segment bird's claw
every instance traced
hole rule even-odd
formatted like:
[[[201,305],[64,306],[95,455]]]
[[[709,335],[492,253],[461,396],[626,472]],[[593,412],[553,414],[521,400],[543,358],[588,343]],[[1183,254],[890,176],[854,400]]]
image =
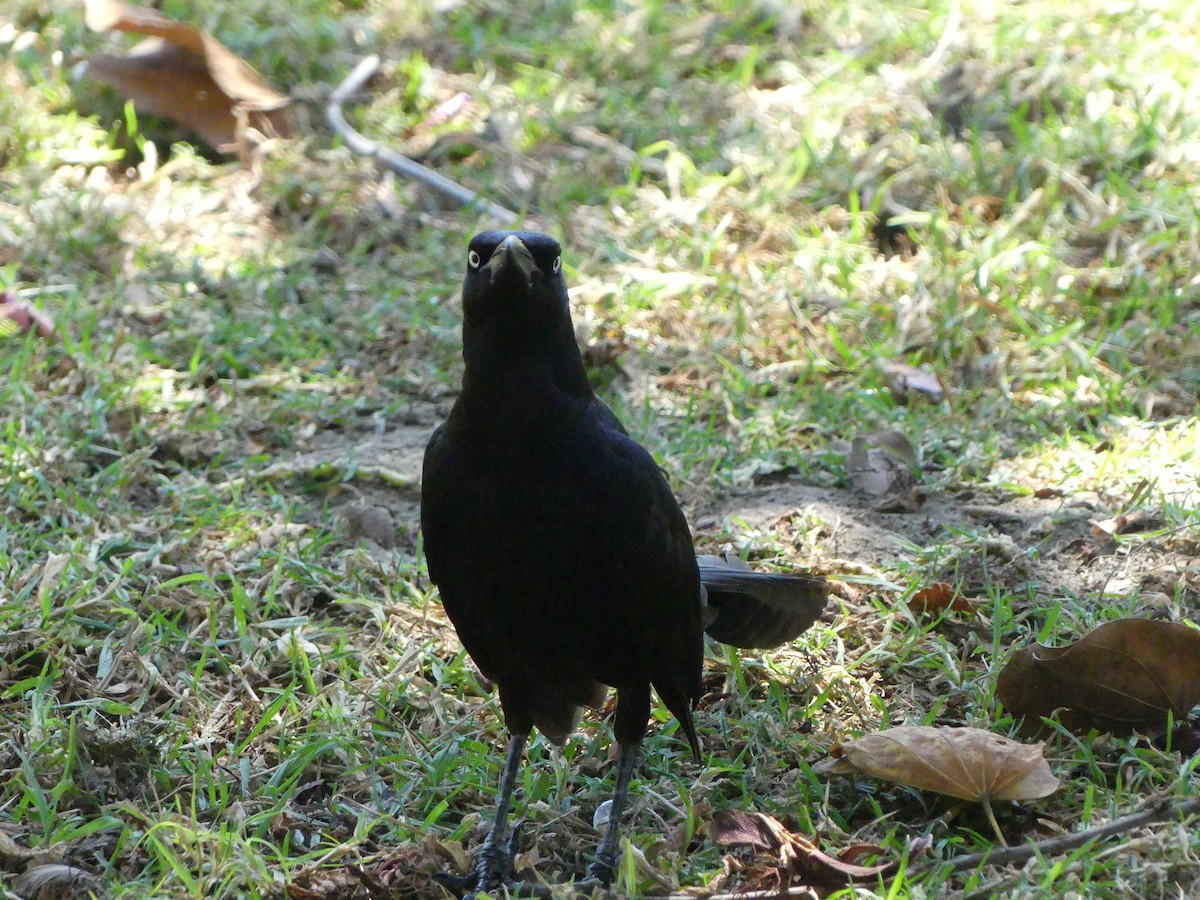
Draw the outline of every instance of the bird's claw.
[[[513,825],[507,844],[506,852],[507,862],[507,879],[515,882],[516,876],[514,865],[515,858],[522,846],[522,833],[527,823],[527,819],[518,819]]]
[[[475,873],[464,875],[454,875],[444,872],[435,872],[432,877],[434,881],[450,892],[456,897],[462,897],[475,889],[476,877]]]
[[[522,832],[526,822],[522,819],[517,821],[513,826],[505,847],[499,847],[489,840],[484,845],[479,852],[474,875],[461,876],[439,875],[437,880],[460,895],[472,892],[489,892],[506,885],[515,884],[516,878],[513,863],[516,854],[520,849]]]
[[[488,892],[500,887],[511,869],[511,859],[505,849],[493,847],[486,847],[481,851],[476,867],[475,891]]]
[[[620,854],[606,854],[598,851],[596,858],[588,866],[589,875],[599,881],[601,885],[607,888],[613,880]]]

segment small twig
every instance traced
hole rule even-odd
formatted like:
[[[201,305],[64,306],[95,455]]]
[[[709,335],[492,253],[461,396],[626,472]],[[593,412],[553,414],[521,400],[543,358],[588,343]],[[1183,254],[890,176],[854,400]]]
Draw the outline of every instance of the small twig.
[[[515,212],[483,198],[478,194],[426,167],[367,138],[349,125],[342,112],[342,105],[365,84],[379,67],[380,58],[373,54],[362,59],[330,95],[326,107],[326,119],[330,126],[353,152],[372,158],[404,177],[414,180],[440,193],[465,206],[474,206],[485,211],[507,225],[516,222],[519,217]]]
[[[667,166],[662,160],[656,157],[639,154],[610,136],[590,126],[575,126],[567,129],[567,135],[574,143],[601,150],[618,162],[628,167],[639,166],[642,170],[658,177],[665,177],[667,173]]]
[[[788,898],[810,898],[814,896],[813,888],[806,886],[769,890],[725,892],[707,895],[700,893],[678,892],[662,895],[647,896],[644,900],[784,900]],[[521,882],[505,886],[514,900],[548,900],[555,896],[562,896],[563,886]],[[619,895],[611,889],[605,889],[596,878],[588,878],[572,884],[575,898],[602,898],[606,900],[615,900]]]
[[[419,480],[383,466],[355,465],[350,459],[342,460],[325,460],[309,464],[293,461],[287,461],[273,464],[248,476],[238,476],[215,486],[226,491],[240,489],[253,482],[281,482],[294,478],[306,477],[317,479],[336,479],[347,485],[350,478],[358,480],[374,480],[404,491],[419,491]]]
[[[949,10],[943,32],[934,50],[927,59],[922,62],[911,75],[910,83],[925,79],[941,63],[942,59],[957,35],[962,22],[962,13],[960,3],[954,2]]]
[[[1104,825],[1017,846],[957,857],[945,862],[928,864],[923,870],[929,870],[948,866],[948,872],[957,872],[975,868],[981,865],[1004,866],[1023,862],[1040,855],[1048,856],[1081,847],[1093,841],[1173,818],[1200,813],[1200,798],[1168,799],[1154,801],[1142,810],[1114,820]]]
[[[744,891],[738,890],[709,895],[679,892],[666,895],[647,897],[646,900],[785,900],[785,898],[812,898],[818,894],[811,886],[796,886],[794,887],[753,891]]]
[[[940,869],[946,874],[973,869],[981,865],[1004,866],[1021,863],[1038,856],[1050,856],[1081,847],[1092,842],[1160,822],[1200,813],[1200,798],[1167,798],[1152,802],[1146,808],[1097,827],[1015,847],[1002,848],[981,853],[966,855],[913,868],[910,872],[916,874]],[[770,890],[721,892],[713,894],[677,892],[649,897],[645,900],[780,900],[813,896],[813,889],[807,885]],[[509,887],[519,891],[515,897],[549,898],[557,888],[546,885],[521,883]],[[587,879],[574,884],[577,897],[590,897],[601,885],[594,879]]]

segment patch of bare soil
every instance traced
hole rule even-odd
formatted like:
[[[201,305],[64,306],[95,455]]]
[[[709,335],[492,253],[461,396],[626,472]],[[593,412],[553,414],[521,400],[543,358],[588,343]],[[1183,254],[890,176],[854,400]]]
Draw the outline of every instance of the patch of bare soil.
[[[414,543],[419,523],[420,477],[425,446],[444,413],[432,405],[409,409],[400,423],[389,423],[381,428],[341,428],[318,431],[297,453],[281,458],[259,474],[258,478],[277,481],[295,477],[337,478],[337,482],[329,497],[330,503],[346,521],[352,538],[366,538],[385,550]]]
[[[1121,545],[1102,527],[1116,515],[1095,492],[1045,498],[984,489],[930,495],[912,512],[880,512],[879,498],[854,491],[788,483],[728,495],[711,513],[742,520],[750,527],[786,535],[789,523],[796,517],[824,521],[829,529],[818,566],[831,572],[866,569],[887,572],[919,561],[930,566],[936,580],[956,582],[969,594],[993,585],[1009,592],[1027,591],[1049,597],[1127,594],[1137,591],[1170,595],[1181,579],[1193,579],[1184,585],[1196,597],[1196,558],[1163,541]],[[1150,516],[1125,525],[1124,534],[1161,527],[1162,521]]]
[[[1102,598],[1142,592],[1142,598],[1167,604],[1181,581],[1190,606],[1198,601],[1196,558],[1168,540],[1118,543],[1104,527],[1119,515],[1097,492],[1038,497],[985,488],[927,494],[912,511],[882,511],[879,497],[858,491],[788,482],[733,492],[692,510],[693,529],[702,533],[735,520],[800,551],[802,542],[793,521],[823,522],[815,566],[828,573],[888,573],[921,564],[932,580],[951,581],[968,593],[982,593],[989,587],[1044,597]],[[420,473],[425,444],[447,410],[430,404],[379,431],[356,429],[317,432],[303,451],[270,467],[265,477],[337,472],[350,476],[330,499],[346,520],[352,538],[365,538],[386,550],[396,545],[389,531],[400,535],[401,547],[414,545],[419,521]],[[1164,524],[1155,515],[1146,515],[1122,525],[1122,534],[1154,530]]]

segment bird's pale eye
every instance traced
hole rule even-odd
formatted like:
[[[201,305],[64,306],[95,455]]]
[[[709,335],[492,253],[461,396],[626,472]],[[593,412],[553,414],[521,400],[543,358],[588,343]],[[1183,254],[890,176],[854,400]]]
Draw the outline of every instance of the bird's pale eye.
[[[475,269],[479,267],[481,263],[481,256],[474,250],[469,250],[468,259],[469,266],[473,269]]]
[[[553,272],[556,274],[560,272],[561,268],[561,257],[557,256],[554,260],[552,266]]]

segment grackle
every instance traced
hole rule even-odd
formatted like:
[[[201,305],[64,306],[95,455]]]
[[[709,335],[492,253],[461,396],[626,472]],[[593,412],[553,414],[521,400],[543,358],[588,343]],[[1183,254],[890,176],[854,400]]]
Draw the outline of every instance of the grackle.
[[[696,557],[686,519],[654,458],[630,436],[590,387],[574,335],[559,243],[543,233],[487,231],[470,240],[463,292],[463,382],[452,411],[427,444],[423,465],[421,516],[428,570],[462,642],[479,668],[497,687],[510,738],[492,827],[483,844],[473,879],[475,890],[491,890],[508,876],[507,818],[521,757],[533,726],[560,745],[578,725],[582,707],[602,704],[610,686],[617,691],[614,732],[620,748],[611,816],[589,872],[607,885],[618,860],[618,824],[651,709],[651,686],[676,718],[696,758],[701,751],[690,710],[700,697],[704,631],[721,641],[743,647],[777,646],[804,631],[822,610],[828,590],[820,576],[755,573],[719,557]]]

